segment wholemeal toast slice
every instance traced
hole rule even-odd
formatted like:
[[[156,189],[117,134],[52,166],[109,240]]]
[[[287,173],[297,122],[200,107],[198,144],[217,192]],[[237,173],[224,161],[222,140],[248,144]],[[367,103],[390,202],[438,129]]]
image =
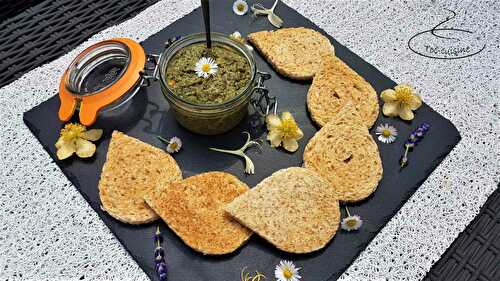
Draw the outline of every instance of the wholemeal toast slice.
[[[113,217],[123,222],[131,224],[141,224],[150,222],[155,220],[159,217],[152,209],[147,206],[143,198],[145,192],[152,190],[161,182],[166,183],[177,181],[182,179],[181,171],[174,159],[167,153],[160,149],[128,136],[118,131],[114,131],[110,143],[98,186],[101,203],[101,208]]]
[[[338,229],[340,214],[338,201],[329,183],[312,171],[297,166],[285,169],[279,170],[259,183],[256,187],[245,193],[226,206],[226,211],[240,222],[281,250],[292,253],[307,253],[321,249],[332,239]]]
[[[339,200],[347,202],[355,202],[360,201],[366,198],[375,191],[382,177],[383,169],[379,153],[378,147],[369,133],[365,125],[361,123],[361,119],[357,117],[355,111],[347,107],[324,126],[311,138],[306,146],[304,153],[304,167],[314,171],[327,180],[335,191]]]
[[[330,119],[329,123],[340,125],[341,124],[345,124],[349,126],[363,126],[365,123],[358,113],[358,112],[352,104],[353,103],[349,101],[339,111],[334,117]]]
[[[314,78],[307,95],[307,106],[312,118],[319,126],[323,126],[327,123],[344,107],[348,104],[354,107],[363,121],[366,127],[371,128],[378,116],[379,112],[379,106],[376,92],[370,84],[340,59],[332,55],[324,56],[322,66]]]
[[[274,31],[262,31],[249,34],[248,39],[256,48],[279,73],[292,79],[301,80],[311,80],[321,65],[322,57],[328,54],[334,54],[334,48],[326,37],[314,30],[306,28],[300,27],[298,28],[286,28]]]
[[[240,247],[251,235],[251,231],[234,220],[224,212],[223,208],[236,197],[249,190],[248,186],[231,174],[220,172],[207,172],[187,178],[182,181],[160,186],[152,192],[145,195],[146,202],[189,247],[204,254],[217,255],[231,253]]]

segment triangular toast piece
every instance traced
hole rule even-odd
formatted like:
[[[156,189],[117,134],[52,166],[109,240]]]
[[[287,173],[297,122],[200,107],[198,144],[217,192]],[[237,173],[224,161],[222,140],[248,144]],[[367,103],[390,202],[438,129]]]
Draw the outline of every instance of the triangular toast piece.
[[[291,167],[276,172],[262,181],[255,187],[237,198],[226,207],[226,211],[237,220],[281,250],[292,253],[307,253],[321,249],[330,241],[337,231],[340,217],[339,204],[329,183],[310,170],[297,167]]]
[[[298,28],[286,28],[273,31],[262,31],[249,34],[248,39],[256,48],[279,73],[289,78],[299,80],[311,80],[321,65],[322,57],[328,54],[334,54],[334,48],[326,37],[314,30],[306,28],[300,27]]]
[[[193,176],[181,181],[158,187],[155,191],[144,195],[148,204],[187,245],[195,250],[205,254],[217,255],[231,253],[240,247],[250,236],[252,232],[237,222],[224,212],[223,208],[235,198],[249,190],[248,186],[230,174],[222,172],[208,172]]]
[[[98,186],[101,203],[101,208],[115,218],[123,222],[131,224],[141,224],[150,222],[155,220],[159,217],[152,209],[148,207],[143,198],[144,195],[147,191],[152,190],[160,183],[168,183],[182,179],[181,171],[176,162],[169,154],[160,149],[114,130],[110,143]]]

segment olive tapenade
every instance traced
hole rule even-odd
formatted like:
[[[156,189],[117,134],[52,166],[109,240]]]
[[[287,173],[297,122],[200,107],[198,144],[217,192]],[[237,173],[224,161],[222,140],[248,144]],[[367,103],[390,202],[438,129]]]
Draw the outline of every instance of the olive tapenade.
[[[167,84],[173,94],[186,101],[197,104],[220,104],[230,100],[244,91],[250,82],[251,78],[250,65],[247,58],[241,53],[229,46],[220,44],[214,44],[210,50],[206,50],[205,43],[196,43],[187,46],[178,51],[171,60],[168,65],[166,71],[166,76]],[[194,70],[196,63],[203,57],[209,57],[213,59],[218,66],[217,72],[207,78],[199,77]]]

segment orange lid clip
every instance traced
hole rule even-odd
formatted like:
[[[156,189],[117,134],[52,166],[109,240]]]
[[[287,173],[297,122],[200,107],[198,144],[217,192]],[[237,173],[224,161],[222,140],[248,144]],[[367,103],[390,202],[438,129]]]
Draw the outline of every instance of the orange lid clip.
[[[74,113],[79,102],[79,115],[80,123],[86,126],[90,126],[96,121],[99,110],[119,99],[123,95],[135,87],[141,76],[140,72],[144,70],[146,60],[146,56],[141,45],[133,40],[126,38],[117,38],[100,42],[84,50],[81,54],[85,54],[97,47],[111,43],[122,43],[128,48],[129,54],[129,62],[124,72],[119,79],[109,86],[90,95],[76,95],[67,88],[66,83],[70,71],[67,68],[61,79],[59,88],[60,108],[58,114],[60,120],[66,122],[70,120]]]

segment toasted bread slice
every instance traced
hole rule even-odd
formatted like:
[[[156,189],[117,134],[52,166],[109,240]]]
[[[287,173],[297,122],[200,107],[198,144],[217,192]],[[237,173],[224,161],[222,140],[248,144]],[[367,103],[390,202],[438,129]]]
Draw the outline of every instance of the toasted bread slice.
[[[240,247],[251,235],[251,231],[234,220],[224,212],[223,208],[236,197],[249,190],[248,186],[231,174],[220,172],[209,172],[196,175],[179,182],[175,182],[168,185],[159,186],[156,190],[145,195],[146,202],[189,247],[204,254],[217,255],[231,253]]]
[[[334,48],[326,37],[314,30],[306,28],[300,27],[298,28],[286,28],[275,31],[262,31],[249,34],[248,39],[276,70],[279,73],[289,78],[299,80],[311,80],[321,65],[322,57],[327,54],[334,54]]]
[[[261,236],[281,250],[292,253],[307,253],[321,249],[332,239],[338,229],[340,216],[339,204],[329,183],[313,172],[303,168],[293,167],[280,170],[265,179],[249,191],[238,197],[226,207],[226,211],[240,222]]]
[[[333,55],[324,57],[322,67],[314,78],[307,95],[307,106],[312,118],[319,126],[323,126],[330,121],[341,109],[349,104],[355,108],[367,128],[371,128],[378,116],[379,112],[379,106],[376,92],[370,84],[341,60]]]
[[[169,154],[160,149],[128,136],[118,131],[114,131],[110,143],[98,186],[102,209],[108,213],[113,217],[125,223],[134,224],[141,224],[150,222],[155,220],[159,217],[152,209],[148,207],[143,198],[144,194],[148,191],[153,190],[160,182],[165,183],[182,180],[182,176],[181,171],[176,162]]]
[[[360,201],[366,198],[375,191],[382,177],[383,169],[378,147],[369,133],[365,125],[361,123],[360,119],[353,110],[344,110],[335,117],[317,132],[310,140],[306,146],[304,153],[304,167],[313,170],[328,181],[335,191],[339,200],[346,202],[355,202]]]

